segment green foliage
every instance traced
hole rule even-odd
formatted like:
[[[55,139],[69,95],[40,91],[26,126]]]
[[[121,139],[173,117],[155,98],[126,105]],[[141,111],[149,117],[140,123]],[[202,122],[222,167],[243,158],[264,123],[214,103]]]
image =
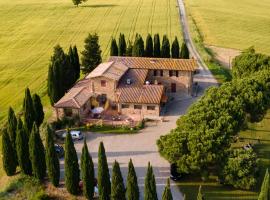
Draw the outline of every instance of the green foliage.
[[[79,188],[80,174],[78,160],[77,155],[72,138],[70,132],[68,132],[65,141],[65,185],[66,187],[68,192],[74,195],[78,194],[79,192]]]
[[[13,145],[8,134],[7,130],[5,129],[4,128],[2,135],[2,157],[3,167],[7,175],[10,176],[14,175],[16,172],[17,163],[16,160],[16,153]]]
[[[87,38],[85,39],[85,43],[84,47],[85,49],[82,53],[82,64],[83,68],[82,70],[85,75],[95,69],[95,67],[99,65],[102,61],[101,55],[101,51],[99,43],[99,38],[97,34],[96,33],[94,34],[89,34]]]
[[[126,56],[132,56],[132,53],[133,45],[131,41],[130,42],[129,40],[128,45],[126,52]]]
[[[112,172],[112,176],[111,193],[111,200],[125,200],[125,188],[121,172],[119,164],[117,161],[115,161],[113,167]]]
[[[35,115],[36,117],[35,111],[33,105],[33,101],[30,92],[29,88],[26,88],[25,91],[25,95],[23,105],[23,112],[24,122],[26,127],[29,132],[31,132],[33,124],[35,120]]]
[[[154,49],[153,56],[156,57],[160,57],[161,56],[160,43],[160,39],[159,34],[155,34],[154,37]]]
[[[118,54],[120,56],[125,56],[126,54],[126,50],[127,46],[126,48],[126,43],[124,34],[120,33],[119,37],[119,41]]]
[[[154,52],[153,47],[153,43],[152,36],[149,34],[148,34],[146,39],[145,54],[146,57],[153,57],[153,50]]]
[[[112,38],[111,42],[110,55],[111,56],[118,56],[118,48],[115,38]]]
[[[74,45],[72,49],[73,54],[72,52],[73,57],[72,62],[73,60],[72,64],[75,72],[75,77],[74,84],[80,77],[80,63],[79,59],[78,52],[76,45]]]
[[[105,151],[104,146],[102,141],[99,146],[98,157],[98,177],[99,195],[99,199],[102,200],[108,200],[110,199],[111,189],[110,177],[107,160]]]
[[[197,197],[197,200],[204,200],[205,199],[201,191],[201,187],[202,189],[201,185],[200,185]]]
[[[33,105],[35,113],[35,121],[38,127],[40,127],[40,126],[42,123],[44,119],[44,116],[43,105],[42,105],[40,97],[36,94],[34,94],[33,97]]]
[[[24,125],[23,124],[20,118],[18,120],[18,124],[16,138],[16,149],[18,161],[19,166],[23,174],[31,175],[32,173],[32,169],[30,160],[29,155],[28,139],[28,135]]]
[[[172,44],[171,49],[171,54],[172,58],[179,58],[180,57],[180,53],[179,48],[180,50],[178,39],[176,36]]]
[[[185,42],[183,42],[181,48],[180,54],[180,58],[185,59],[189,59],[189,51],[187,46]]]
[[[147,200],[158,200],[157,195],[156,189],[155,176],[153,172],[153,169],[149,162],[148,165],[147,173],[145,179],[145,183],[144,188],[145,186],[144,193],[144,199]]]
[[[32,131],[30,135],[29,142],[29,151],[30,159],[32,166],[32,172],[34,177],[40,180],[44,179],[44,178],[46,175],[46,167],[45,154],[45,150],[42,141],[40,137],[39,130],[35,122]]]
[[[265,174],[263,182],[261,186],[261,189],[258,200],[268,200],[269,194],[269,174],[268,169],[267,169]]]
[[[136,34],[136,35],[132,51],[132,56],[135,57],[143,57],[144,55],[144,42],[140,34]]]
[[[16,153],[16,137],[17,123],[17,119],[15,115],[14,110],[10,107],[8,111],[8,118],[7,129],[10,139],[10,140],[15,151]],[[17,160],[16,156],[15,159]]]
[[[94,195],[94,183],[95,179],[94,174],[95,176],[94,170],[94,166],[91,155],[89,153],[88,148],[86,142],[86,138],[84,141],[84,145],[82,150],[81,161],[81,170],[83,185],[83,193],[86,198],[92,200]]]
[[[48,175],[49,179],[53,185],[57,187],[59,185],[60,173],[60,165],[59,160],[57,154],[55,150],[54,144],[53,135],[51,128],[48,126],[47,125],[46,143],[46,164],[48,172]]]
[[[165,187],[164,191],[162,195],[162,200],[173,200],[173,199],[170,188],[170,181],[171,180],[167,179],[167,185]]]
[[[82,3],[82,0],[72,0],[73,4],[77,6],[78,8],[78,5]]]
[[[164,35],[163,37],[161,49],[161,57],[164,58],[170,58],[170,43],[168,38],[167,35]]]
[[[128,165],[127,186],[126,191],[127,200],[139,200],[139,189],[138,185],[136,172],[133,165],[131,158]]]
[[[32,200],[51,200],[52,198],[47,194],[46,194],[44,190],[41,190],[35,194],[31,199]]]

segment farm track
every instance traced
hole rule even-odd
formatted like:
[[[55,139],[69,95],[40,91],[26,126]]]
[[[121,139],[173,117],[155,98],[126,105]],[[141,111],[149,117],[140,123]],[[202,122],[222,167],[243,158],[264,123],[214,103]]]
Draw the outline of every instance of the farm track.
[[[135,35],[134,34],[138,18],[142,4],[143,0],[139,0],[138,3],[137,8],[135,13],[136,13],[133,19],[132,25],[130,30],[130,34],[129,34],[128,38],[131,42],[132,38],[134,38]]]

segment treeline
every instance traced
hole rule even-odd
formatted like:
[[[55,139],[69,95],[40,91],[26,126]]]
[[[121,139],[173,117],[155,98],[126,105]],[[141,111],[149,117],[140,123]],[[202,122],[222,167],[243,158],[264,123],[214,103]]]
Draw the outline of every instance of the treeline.
[[[176,129],[171,130],[170,134],[161,137],[157,142],[160,154],[172,163],[176,163],[179,171],[184,174],[193,174],[200,173],[203,179],[207,179],[210,172],[216,172],[221,182],[227,185],[231,185],[237,188],[248,189],[254,188],[257,183],[257,156],[253,150],[235,149],[231,148],[234,136],[236,136],[241,129],[245,128],[248,121],[260,121],[265,114],[270,102],[270,71],[264,68],[257,70],[253,69],[253,65],[248,65],[251,67],[245,70],[252,73],[247,73],[241,78],[235,77],[231,82],[225,83],[219,88],[212,87],[207,90],[200,100],[191,106],[187,114],[178,119]],[[249,58],[253,55],[247,56],[245,51],[243,54],[235,58],[234,63],[238,63],[246,58],[245,62],[250,63]],[[239,69],[236,74],[242,73],[240,66],[233,66],[235,72]]]
[[[159,34],[155,34],[153,39],[150,34],[147,35],[145,44],[141,35],[137,33],[133,43],[130,41],[126,42],[124,34],[120,33],[118,41],[118,45],[115,38],[112,38],[111,42],[110,55],[113,56],[123,56],[146,57],[169,58],[177,58],[188,59],[189,57],[189,51],[184,41],[182,44],[180,49],[178,38],[176,36],[174,40],[173,41],[171,46],[170,42],[167,36],[168,35],[164,35],[162,39],[162,43],[160,42],[160,38]]]

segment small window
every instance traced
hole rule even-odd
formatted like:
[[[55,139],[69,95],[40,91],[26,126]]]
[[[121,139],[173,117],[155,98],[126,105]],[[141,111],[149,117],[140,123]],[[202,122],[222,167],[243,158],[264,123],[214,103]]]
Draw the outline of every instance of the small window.
[[[129,108],[129,105],[127,104],[122,104],[121,108],[122,106],[122,110],[123,109]]]
[[[179,72],[177,71],[175,71],[175,76],[178,77],[179,77]]]
[[[160,70],[160,76],[163,76],[163,70]]]
[[[65,108],[64,110],[65,116],[71,117],[72,115],[72,109],[68,108]]]
[[[102,87],[106,87],[106,85],[107,85],[105,80],[101,80],[101,85]]]
[[[171,70],[169,70],[169,76],[172,77],[173,75],[173,71]]]
[[[154,70],[153,73],[154,76],[157,76],[157,70]]]
[[[141,110],[142,109],[142,105],[134,105],[134,109],[138,109]]]
[[[155,107],[157,106],[147,106],[147,110],[155,110]]]

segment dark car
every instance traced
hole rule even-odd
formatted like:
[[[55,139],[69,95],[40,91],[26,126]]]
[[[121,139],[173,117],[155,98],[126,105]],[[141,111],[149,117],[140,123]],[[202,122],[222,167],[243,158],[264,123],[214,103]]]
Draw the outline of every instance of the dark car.
[[[177,165],[174,163],[170,165],[170,177],[173,181],[177,181],[180,180],[181,176],[181,175],[177,170]]]
[[[59,158],[62,158],[64,155],[64,148],[61,146],[57,144],[55,144],[54,147],[57,154]]]

